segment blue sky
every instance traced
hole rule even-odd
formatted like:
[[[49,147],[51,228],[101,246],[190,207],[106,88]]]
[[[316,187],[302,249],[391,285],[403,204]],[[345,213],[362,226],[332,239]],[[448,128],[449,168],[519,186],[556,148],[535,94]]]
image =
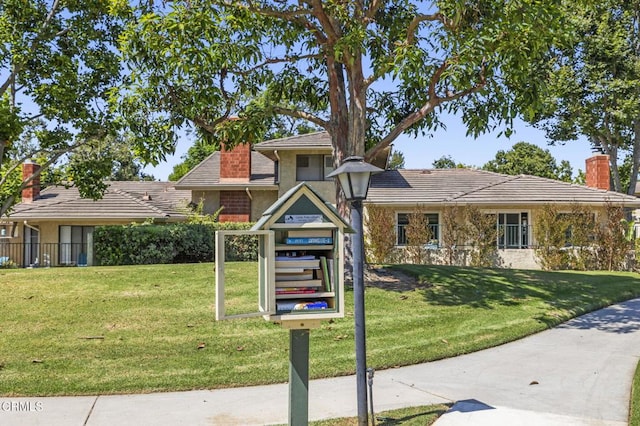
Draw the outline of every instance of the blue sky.
[[[405,162],[405,168],[412,169],[431,168],[433,161],[444,156],[450,156],[455,162],[480,167],[495,157],[496,153],[500,150],[509,150],[513,144],[523,141],[535,144],[549,151],[559,164],[562,159],[570,162],[576,176],[578,169],[585,171],[585,160],[592,155],[589,143],[585,139],[569,142],[564,145],[550,146],[543,132],[520,121],[515,124],[515,132],[509,139],[503,136],[498,138],[497,132],[483,135],[476,139],[465,136],[466,129],[459,118],[453,116],[444,119],[447,129],[436,132],[431,138],[427,137],[416,139],[410,136],[402,136],[394,142],[394,148],[404,154]],[[173,166],[181,161],[181,157],[186,153],[192,141],[186,138],[178,144],[175,155],[167,157],[167,161],[155,167],[146,167],[145,171],[154,175],[155,179],[166,180],[173,169]]]

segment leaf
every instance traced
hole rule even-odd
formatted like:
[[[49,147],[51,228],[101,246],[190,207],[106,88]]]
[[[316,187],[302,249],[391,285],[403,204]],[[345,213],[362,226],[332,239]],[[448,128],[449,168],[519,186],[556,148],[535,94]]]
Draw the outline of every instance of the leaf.
[[[197,346],[197,349],[204,349],[206,345],[204,344],[206,343],[202,342]]]

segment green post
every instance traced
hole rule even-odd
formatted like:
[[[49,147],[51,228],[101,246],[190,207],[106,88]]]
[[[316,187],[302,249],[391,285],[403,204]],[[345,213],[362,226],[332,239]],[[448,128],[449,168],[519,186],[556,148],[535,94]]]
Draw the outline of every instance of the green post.
[[[290,336],[289,367],[289,425],[294,426],[306,426],[308,423],[308,388],[309,366],[309,329],[290,329]]]

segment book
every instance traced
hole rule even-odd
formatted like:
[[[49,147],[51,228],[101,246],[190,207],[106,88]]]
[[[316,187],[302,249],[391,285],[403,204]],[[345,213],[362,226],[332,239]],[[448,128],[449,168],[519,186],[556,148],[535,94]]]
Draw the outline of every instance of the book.
[[[300,270],[292,268],[294,272],[289,272],[284,269],[279,269],[276,273],[276,281],[296,281],[309,280],[313,279],[313,270],[307,270],[303,269],[302,272],[297,272]]]
[[[329,270],[328,265],[327,259],[325,256],[321,256],[320,258],[321,270],[321,274],[323,278],[324,287],[326,292],[332,291],[331,274],[332,271]]]
[[[329,237],[288,237],[285,242],[288,245],[320,245],[333,244],[333,238]]]
[[[276,269],[295,268],[304,268],[315,269],[319,268],[319,259],[315,259],[315,257],[311,256],[311,259],[303,259],[307,256],[290,257],[286,257],[276,256],[275,265]]]
[[[300,300],[293,300],[289,301],[281,301],[276,303],[276,309],[279,311],[287,311],[310,310],[320,310],[328,308],[328,303],[325,301],[314,301],[312,302]]]
[[[302,238],[319,237],[332,238],[333,234],[332,230],[328,229],[309,229],[305,230],[288,230],[287,236],[291,238]]]
[[[275,284],[276,288],[295,287],[322,287],[322,282],[318,279],[309,279],[311,280],[285,281],[280,281],[276,280]]]
[[[316,259],[314,255],[302,255],[300,256],[276,256],[275,259],[277,261],[281,261],[300,260],[312,260]]]
[[[276,291],[276,295],[293,294],[309,294],[316,293],[318,289],[311,287],[284,287],[282,288],[277,288]]]

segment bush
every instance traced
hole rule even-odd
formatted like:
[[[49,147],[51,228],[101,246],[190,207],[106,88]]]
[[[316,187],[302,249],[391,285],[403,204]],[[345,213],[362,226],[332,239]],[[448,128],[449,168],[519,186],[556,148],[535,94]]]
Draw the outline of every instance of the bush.
[[[215,250],[214,233],[218,230],[251,229],[252,223],[178,223],[165,225],[146,224],[142,225],[138,224],[96,227],[94,234],[94,249],[96,264],[108,266],[115,265],[126,265],[210,262],[214,260]],[[227,239],[225,257],[229,260],[257,260],[257,240],[249,236],[240,236]]]
[[[372,263],[390,263],[396,242],[395,218],[393,209],[375,205],[367,205],[366,226],[367,231],[365,244],[367,256],[367,260]]]

